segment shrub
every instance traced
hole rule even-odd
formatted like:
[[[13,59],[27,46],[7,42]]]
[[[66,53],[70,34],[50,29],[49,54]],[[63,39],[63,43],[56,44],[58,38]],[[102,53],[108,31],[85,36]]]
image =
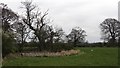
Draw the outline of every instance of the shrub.
[[[15,40],[12,38],[7,34],[2,34],[2,56],[3,58],[10,53],[13,53],[17,51],[18,49],[15,43]]]
[[[74,48],[72,47],[74,46],[63,43],[55,43],[51,45],[47,45],[46,50],[52,52],[59,52],[63,50],[70,50]]]

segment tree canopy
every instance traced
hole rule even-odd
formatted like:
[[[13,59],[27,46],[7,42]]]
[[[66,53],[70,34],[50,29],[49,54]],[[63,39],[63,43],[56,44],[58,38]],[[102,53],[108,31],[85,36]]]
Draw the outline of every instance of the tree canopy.
[[[120,37],[120,22],[115,19],[109,18],[107,19],[105,19],[100,25],[101,30],[102,34],[102,39],[107,40],[109,42],[113,43],[117,42],[117,41]]]
[[[76,45],[78,43],[83,43],[85,40],[86,33],[85,30],[84,30],[79,27],[75,27],[75,29],[74,27],[69,35],[67,35],[68,41],[69,42],[75,43],[73,44]]]

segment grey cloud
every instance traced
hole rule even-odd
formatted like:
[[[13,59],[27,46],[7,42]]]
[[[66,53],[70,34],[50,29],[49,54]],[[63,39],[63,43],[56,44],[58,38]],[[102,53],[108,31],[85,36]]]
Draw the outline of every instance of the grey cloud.
[[[53,20],[52,24],[57,25],[60,27],[64,28],[63,29],[66,33],[67,35],[70,32],[73,27],[78,26],[82,28],[86,31],[87,35],[87,40],[90,42],[96,42],[101,41],[100,38],[101,37],[100,32],[99,24],[105,19],[110,17],[118,19],[117,18],[117,5],[119,0],[34,0],[32,1],[36,3],[37,4],[38,4],[41,9],[41,11],[47,11],[45,10],[49,9],[49,17]],[[8,2],[4,0],[4,1],[1,2],[6,2],[10,8],[14,9],[16,12],[20,11],[18,7],[20,7],[20,2],[15,0],[9,0]]]

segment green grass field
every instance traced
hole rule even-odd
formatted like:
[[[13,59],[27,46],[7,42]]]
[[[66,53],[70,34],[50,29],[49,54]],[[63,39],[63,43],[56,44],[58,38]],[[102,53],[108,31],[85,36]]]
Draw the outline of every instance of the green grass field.
[[[57,57],[23,57],[13,58],[5,59],[3,62],[3,66],[117,66],[118,64],[118,48],[78,48],[76,49],[80,49],[80,54],[76,55],[69,56]],[[93,49],[93,51],[90,50]]]

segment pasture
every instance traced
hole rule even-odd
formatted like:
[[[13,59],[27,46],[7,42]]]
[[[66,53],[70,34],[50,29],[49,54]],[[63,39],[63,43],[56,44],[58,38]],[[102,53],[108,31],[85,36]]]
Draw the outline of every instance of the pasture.
[[[95,48],[90,47],[87,47],[83,48],[75,48],[80,50],[80,53],[76,55],[67,56],[57,57],[25,57],[9,58],[4,60],[3,62],[3,66],[117,66],[118,64],[118,48],[114,48],[110,47],[109,48],[105,47],[102,48],[98,47],[93,47]]]

